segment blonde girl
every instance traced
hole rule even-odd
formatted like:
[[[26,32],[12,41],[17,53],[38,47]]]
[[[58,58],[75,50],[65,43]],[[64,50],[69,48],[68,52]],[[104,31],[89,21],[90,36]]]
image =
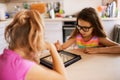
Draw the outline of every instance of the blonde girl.
[[[8,44],[8,48],[4,49],[2,55],[0,55],[0,80],[66,80],[66,74],[65,69],[63,63],[60,58],[56,49],[54,45],[48,42],[46,42],[45,43],[43,33],[44,35],[44,25],[39,12],[35,10],[24,10],[26,11],[21,11],[18,13],[16,15],[11,23],[6,27],[5,32],[5,38]],[[53,60],[53,70],[45,68],[39,64],[39,60],[35,58],[42,53],[41,52],[45,49],[49,50]]]

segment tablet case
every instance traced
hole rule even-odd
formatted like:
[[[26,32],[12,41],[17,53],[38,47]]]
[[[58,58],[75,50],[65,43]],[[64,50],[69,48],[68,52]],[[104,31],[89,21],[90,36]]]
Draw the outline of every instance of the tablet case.
[[[60,56],[64,63],[65,68],[66,67],[72,64],[81,59],[81,56],[79,55],[74,54],[70,52],[64,51],[60,51],[58,52]],[[40,59],[40,64],[41,64],[47,67],[52,69],[53,68],[52,59],[51,55],[47,55],[49,56],[46,56]]]

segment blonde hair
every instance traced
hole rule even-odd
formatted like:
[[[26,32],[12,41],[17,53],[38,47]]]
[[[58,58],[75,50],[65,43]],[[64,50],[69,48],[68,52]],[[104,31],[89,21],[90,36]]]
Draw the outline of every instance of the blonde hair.
[[[8,44],[9,44],[8,48],[9,46],[9,49],[13,50],[21,48],[19,49],[21,49],[27,54],[30,56],[33,55],[37,54],[37,53],[43,49],[44,44],[44,40],[43,36],[44,32],[44,26],[39,12],[35,10],[26,10],[22,11],[19,11],[21,12],[17,13],[12,22],[6,27],[5,32],[5,38]]]

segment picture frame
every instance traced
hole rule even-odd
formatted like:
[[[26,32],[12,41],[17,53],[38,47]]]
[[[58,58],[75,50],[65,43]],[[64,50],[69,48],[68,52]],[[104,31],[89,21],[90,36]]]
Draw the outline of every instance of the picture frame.
[[[63,62],[65,67],[66,67],[72,64],[81,59],[81,56],[76,54],[74,54],[70,52],[64,51],[63,50],[58,52]],[[49,56],[46,56],[40,59],[40,64],[41,64],[51,69],[53,69],[52,59],[51,55],[47,55]]]

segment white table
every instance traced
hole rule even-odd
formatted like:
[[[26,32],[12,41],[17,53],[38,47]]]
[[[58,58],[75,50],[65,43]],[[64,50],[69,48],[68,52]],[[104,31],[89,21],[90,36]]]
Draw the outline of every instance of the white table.
[[[84,54],[78,51],[73,50],[72,52],[76,53],[81,55],[82,59],[78,61],[67,67],[66,68],[68,74],[69,80],[120,80],[120,54]]]

